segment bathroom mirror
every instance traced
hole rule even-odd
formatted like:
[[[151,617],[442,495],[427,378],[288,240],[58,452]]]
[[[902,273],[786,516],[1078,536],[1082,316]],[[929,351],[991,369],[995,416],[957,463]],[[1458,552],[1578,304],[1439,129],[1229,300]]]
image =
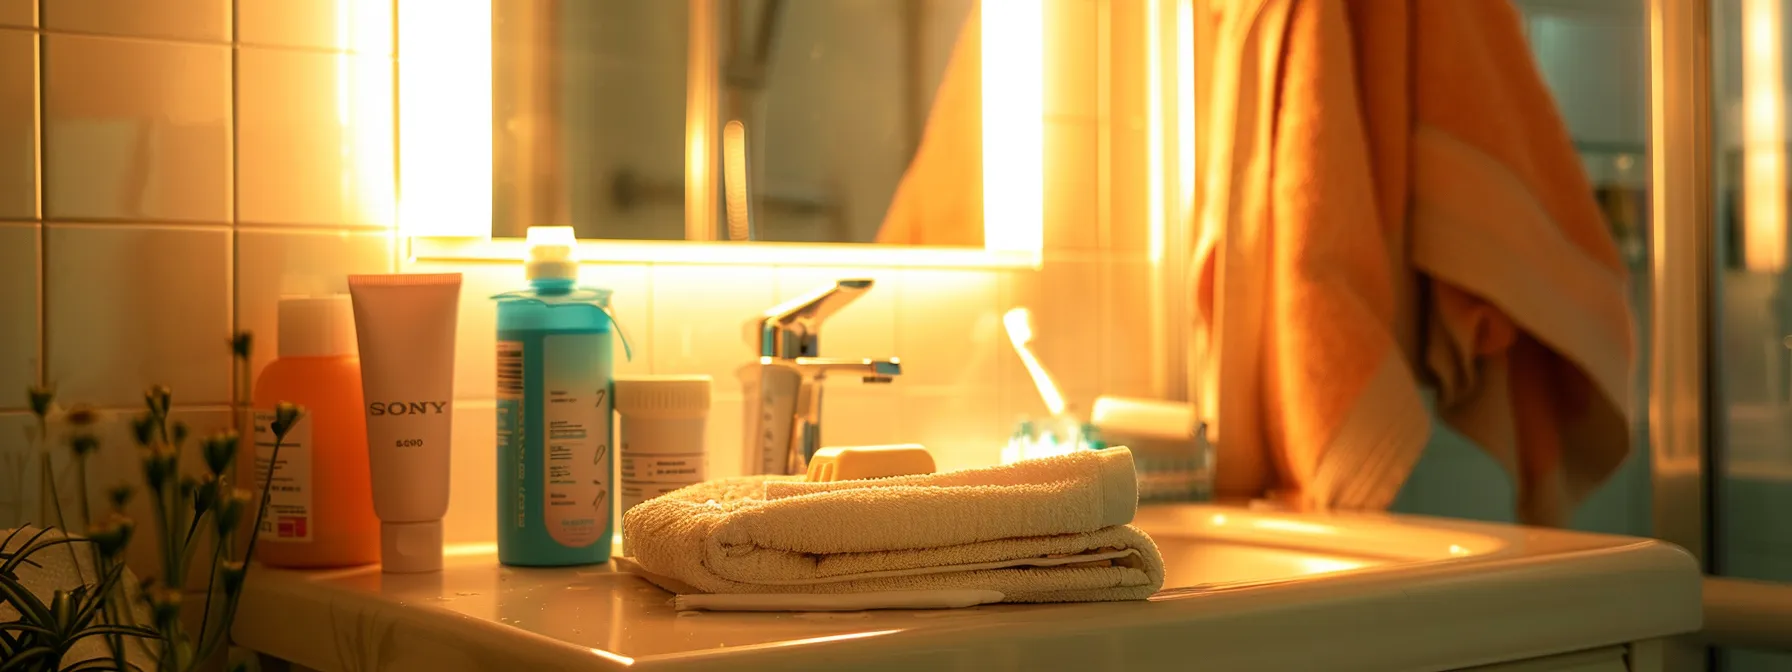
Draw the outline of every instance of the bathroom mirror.
[[[531,225],[572,225],[581,239],[743,241],[984,247],[983,65],[978,0],[492,0],[493,238],[517,238]]]

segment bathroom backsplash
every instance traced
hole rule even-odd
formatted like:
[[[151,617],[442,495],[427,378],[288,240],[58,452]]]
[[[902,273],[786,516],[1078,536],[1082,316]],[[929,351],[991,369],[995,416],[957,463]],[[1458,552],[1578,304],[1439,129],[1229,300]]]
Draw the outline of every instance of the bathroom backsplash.
[[[388,272],[395,268],[392,11],[390,2],[223,0],[40,0],[0,0],[0,480],[0,527],[37,517],[38,478],[12,467],[25,464],[25,386],[38,382],[55,382],[61,401],[95,404],[106,414],[102,452],[89,463],[96,501],[113,482],[140,482],[140,465],[123,420],[140,408],[145,387],[162,382],[174,388],[175,416],[199,437],[228,426],[233,376],[227,341],[234,328],[256,332],[257,368],[273,358],[275,306],[280,293],[343,290],[346,272]],[[134,567],[153,567],[153,543],[132,545]],[[138,496],[135,519],[149,521],[147,498]],[[187,473],[203,469],[192,454]]]
[[[88,0],[0,0],[0,474],[24,456],[24,386],[55,381],[63,399],[95,403],[122,419],[152,382],[174,385],[178,417],[201,433],[227,424],[233,374],[224,344],[233,327],[257,333],[257,369],[273,358],[275,304],[280,294],[344,290],[347,273],[456,271],[465,274],[457,347],[455,441],[449,543],[494,539],[493,294],[522,286],[521,265],[405,261],[393,230],[391,2],[343,0],[161,0],[154,11]],[[1144,198],[1143,48],[1115,49],[1115,45],[1144,45],[1139,1],[1048,0],[1044,266],[1038,270],[1001,270],[661,264],[586,264],[585,283],[609,287],[634,352],[618,373],[708,373],[717,379],[708,450],[715,474],[739,474],[741,394],[733,373],[753,352],[744,339],[744,323],[764,307],[842,277],[872,277],[878,284],[824,327],[825,356],[900,356],[905,375],[882,387],[846,380],[829,383],[824,425],[828,444],[916,442],[932,448],[943,468],[993,463],[1018,417],[1045,413],[1000,327],[1001,312],[1021,304],[1034,311],[1036,351],[1078,410],[1099,394],[1153,396],[1151,282]],[[138,463],[116,419],[92,477],[98,484],[136,477]],[[0,525],[11,525],[35,508],[35,478],[0,485]]]

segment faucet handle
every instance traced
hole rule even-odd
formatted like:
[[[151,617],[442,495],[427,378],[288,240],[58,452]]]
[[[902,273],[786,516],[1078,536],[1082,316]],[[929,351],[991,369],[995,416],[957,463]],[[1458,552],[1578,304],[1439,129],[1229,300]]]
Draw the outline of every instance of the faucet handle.
[[[874,283],[871,279],[841,279],[832,285],[806,293],[766,310],[757,322],[760,355],[786,358],[818,356],[820,326],[826,319],[870,289]]]

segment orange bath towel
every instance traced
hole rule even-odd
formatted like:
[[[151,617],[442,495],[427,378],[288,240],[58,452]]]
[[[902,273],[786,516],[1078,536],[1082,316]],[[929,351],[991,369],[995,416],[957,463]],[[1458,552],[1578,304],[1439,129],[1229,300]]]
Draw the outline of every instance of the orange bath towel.
[[[1309,508],[1386,508],[1426,444],[1431,429],[1420,386],[1435,387],[1440,416],[1491,453],[1515,477],[1521,522],[1558,526],[1628,453],[1629,388],[1634,345],[1623,267],[1562,122],[1529,56],[1515,11],[1503,0],[1238,0],[1217,15],[1202,235],[1195,253],[1201,400],[1219,446],[1217,488],[1222,497],[1282,497]]]

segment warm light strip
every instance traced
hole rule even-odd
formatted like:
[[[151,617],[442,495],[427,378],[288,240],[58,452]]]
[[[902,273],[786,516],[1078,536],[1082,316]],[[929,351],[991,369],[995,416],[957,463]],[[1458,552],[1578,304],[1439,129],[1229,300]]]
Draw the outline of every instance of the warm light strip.
[[[992,250],[970,247],[765,242],[748,244],[724,242],[676,242],[585,239],[577,247],[578,257],[585,263],[739,265],[813,265],[843,267],[932,268],[1033,268],[1041,264],[1041,253],[1022,250]],[[467,237],[410,237],[406,258],[414,260],[511,263],[526,257],[527,249],[523,238],[482,239]]]
[[[1162,262],[1166,229],[1192,220],[1194,215],[1196,166],[1195,71],[1194,7],[1190,0],[1180,0],[1176,4],[1177,53],[1176,100],[1178,163],[1177,169],[1178,195],[1175,222],[1157,222],[1151,228],[1148,251],[1152,262]]]
[[[401,69],[398,80],[399,190],[398,207],[400,232],[413,235],[454,236],[490,236],[492,204],[492,113],[491,4],[489,0],[399,0],[396,5]]]
[[[982,137],[985,247],[990,250],[1039,253],[1043,243],[1043,65],[1044,51],[1043,3],[1038,0],[983,0],[981,9]]]
[[[1154,262],[1161,260],[1164,228],[1167,224],[1166,186],[1162,177],[1166,170],[1165,135],[1163,43],[1159,20],[1164,14],[1161,0],[1147,0],[1145,16],[1146,52],[1146,177],[1148,229],[1152,232],[1150,242]]]
[[[1744,262],[1751,271],[1777,271],[1785,267],[1787,211],[1786,181],[1787,161],[1785,129],[1785,93],[1782,77],[1781,0],[1743,0],[1743,118]]]

